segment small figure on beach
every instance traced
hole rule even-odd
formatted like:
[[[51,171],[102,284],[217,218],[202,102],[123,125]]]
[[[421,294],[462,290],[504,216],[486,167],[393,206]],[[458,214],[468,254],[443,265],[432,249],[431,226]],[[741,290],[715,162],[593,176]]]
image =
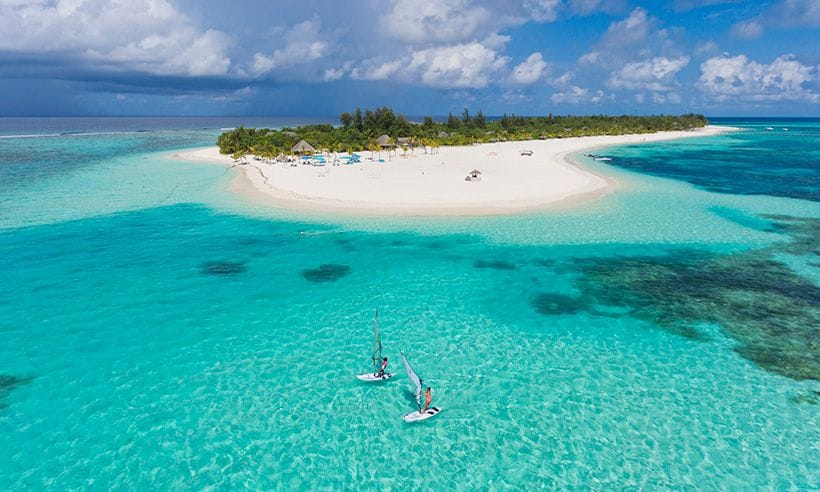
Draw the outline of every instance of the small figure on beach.
[[[388,363],[388,358],[384,357],[381,364],[378,374],[379,377],[384,377]]]
[[[431,387],[427,387],[425,391],[425,402],[422,408],[419,413],[424,414],[431,404],[432,402]]]

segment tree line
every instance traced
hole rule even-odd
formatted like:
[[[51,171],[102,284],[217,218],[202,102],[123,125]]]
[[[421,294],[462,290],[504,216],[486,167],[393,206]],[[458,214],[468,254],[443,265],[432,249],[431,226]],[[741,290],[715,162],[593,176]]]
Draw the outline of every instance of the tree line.
[[[221,134],[216,142],[222,154],[252,154],[264,157],[274,157],[280,153],[289,154],[297,142],[304,140],[318,150],[334,152],[348,152],[380,149],[377,139],[382,135],[388,135],[395,144],[398,138],[406,138],[408,145],[430,147],[446,145],[463,145],[500,141],[604,135],[616,135],[692,129],[705,126],[709,121],[701,114],[638,116],[623,115],[619,116],[596,115],[586,116],[524,116],[505,114],[499,118],[487,118],[480,110],[472,115],[466,107],[460,116],[450,114],[443,122],[426,115],[420,122],[414,122],[386,107],[376,109],[341,113],[338,126],[326,124],[308,125],[278,129],[259,129],[240,127]]]

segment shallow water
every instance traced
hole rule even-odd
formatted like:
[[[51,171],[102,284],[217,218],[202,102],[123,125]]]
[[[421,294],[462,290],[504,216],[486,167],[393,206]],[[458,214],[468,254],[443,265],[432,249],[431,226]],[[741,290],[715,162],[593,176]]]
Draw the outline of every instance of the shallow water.
[[[0,201],[0,335],[0,478],[0,488],[294,488],[507,488],[531,483],[550,488],[817,488],[817,324],[817,234],[820,209],[816,201],[780,197],[718,194],[684,183],[588,163],[629,183],[627,189],[576,208],[508,217],[445,219],[359,219],[304,216],[254,209],[224,189],[232,176],[220,167],[169,162],[156,152],[208,143],[212,130],[183,130],[162,141],[141,133],[129,144],[92,142],[101,136],[82,136],[98,154],[74,167],[20,160],[14,166],[49,167],[39,179],[14,171]],[[383,341],[391,369],[399,371],[398,350],[404,350],[444,411],[421,425],[405,425],[399,417],[415,408],[403,374],[381,385],[359,384],[352,375],[368,370],[373,309],[379,307]]]

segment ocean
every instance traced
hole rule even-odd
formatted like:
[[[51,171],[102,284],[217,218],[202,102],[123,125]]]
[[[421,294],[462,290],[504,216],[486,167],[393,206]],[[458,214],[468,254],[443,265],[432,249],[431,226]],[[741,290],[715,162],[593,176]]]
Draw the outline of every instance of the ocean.
[[[820,314],[820,210],[819,119],[719,120],[743,129],[726,135],[598,150],[613,160],[601,163],[576,155],[579,164],[627,183],[623,189],[580,205],[505,217],[369,218],[312,215],[257,207],[229,190],[233,172],[217,165],[177,162],[167,156],[176,150],[213,144],[221,129],[240,125],[273,127],[318,121],[298,118],[60,118],[52,119],[0,119],[0,443],[0,489],[407,489],[569,488],[574,489],[818,489]],[[402,349],[443,411],[424,423],[409,425],[400,418],[416,406],[400,362]],[[370,370],[373,313],[378,308],[385,356],[398,376],[382,384],[359,383],[354,374]]]

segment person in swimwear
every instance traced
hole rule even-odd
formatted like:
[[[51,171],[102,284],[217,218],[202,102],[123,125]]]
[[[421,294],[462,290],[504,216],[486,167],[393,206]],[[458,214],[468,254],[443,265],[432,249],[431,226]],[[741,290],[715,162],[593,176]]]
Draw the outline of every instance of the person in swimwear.
[[[386,368],[388,364],[388,358],[384,356],[381,366],[377,375],[378,377],[382,377],[382,379],[385,375]]]
[[[431,387],[427,387],[424,394],[425,400],[425,402],[422,408],[419,413],[423,415],[431,404],[432,400],[431,389]]]

